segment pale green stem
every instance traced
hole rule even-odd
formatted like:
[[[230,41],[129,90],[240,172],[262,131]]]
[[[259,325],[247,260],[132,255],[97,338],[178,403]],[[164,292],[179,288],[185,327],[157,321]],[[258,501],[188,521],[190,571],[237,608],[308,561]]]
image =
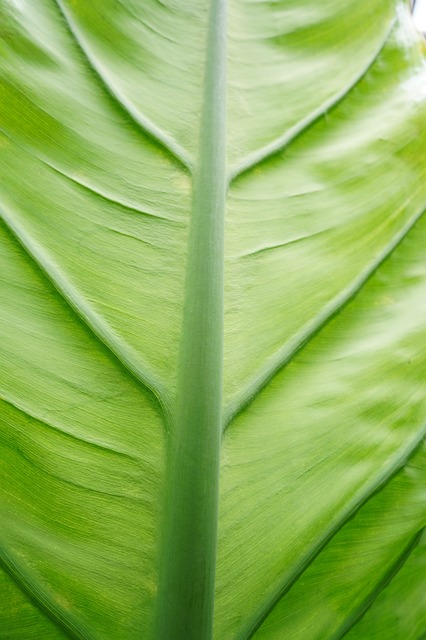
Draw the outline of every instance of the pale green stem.
[[[216,555],[220,443],[222,426],[223,312],[224,219],[226,181],[225,134],[226,0],[211,0],[205,79],[205,86],[198,160],[194,175],[194,188],[188,258],[185,302],[176,403],[176,421],[171,431],[169,462],[156,625],[155,640],[209,640],[212,636]]]

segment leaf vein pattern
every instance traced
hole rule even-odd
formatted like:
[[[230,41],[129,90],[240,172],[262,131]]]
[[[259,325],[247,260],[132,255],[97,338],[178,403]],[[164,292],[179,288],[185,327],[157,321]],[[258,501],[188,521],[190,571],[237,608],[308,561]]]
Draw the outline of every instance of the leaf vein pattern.
[[[68,612],[59,606],[50,595],[40,588],[38,584],[28,574],[12,557],[4,545],[0,544],[0,563],[6,571],[29,598],[33,604],[35,604],[39,610],[46,614],[55,624],[73,640],[101,640],[89,632]]]
[[[29,146],[22,144],[12,137],[4,130],[0,127],[0,133],[10,140],[14,145],[39,162],[50,169],[50,170],[76,185],[80,188],[114,205],[116,205],[130,212],[151,218],[167,221],[176,224],[181,224],[177,218],[167,217],[153,210],[143,209],[131,204],[120,200],[114,195],[105,193],[98,188],[86,182],[71,175],[59,168],[51,162],[32,150]]]
[[[115,85],[112,79],[108,77],[108,73],[96,59],[85,42],[72,18],[61,0],[53,0],[59,11],[70,33],[83,55],[89,67],[95,74],[108,93],[133,122],[147,135],[159,144],[187,170],[192,171],[192,162],[186,151],[171,136],[165,132],[137,109],[134,106],[122,93]]]
[[[114,358],[131,377],[136,380],[153,395],[162,411],[167,430],[170,423],[170,400],[165,389],[149,370],[146,365],[141,364],[140,359],[132,348],[128,346],[90,306],[84,298],[78,291],[64,276],[60,270],[43,250],[14,219],[13,214],[8,213],[4,207],[0,211],[0,218],[11,235],[30,259],[40,270],[53,286],[58,294],[72,312],[77,315],[80,320],[99,343],[111,353]]]
[[[251,640],[259,628],[276,605],[286,594],[314,561],[325,547],[345,525],[368,501],[374,495],[386,486],[389,481],[401,470],[406,466],[422,445],[426,437],[426,424],[421,431],[404,447],[399,451],[387,466],[383,468],[376,478],[359,491],[324,532],[305,554],[301,557],[290,576],[284,579],[283,583],[272,595],[268,597],[244,630],[239,635],[237,640]]]
[[[56,167],[52,164],[36,156],[34,156],[53,171],[68,180],[72,182],[80,188],[85,190],[102,199],[114,205],[116,205],[131,212],[139,214],[148,217],[175,223],[176,225],[179,221],[173,218],[164,216],[151,210],[151,211],[137,207],[119,200],[115,197],[107,194],[92,186],[70,175]]]
[[[175,43],[178,42],[178,38],[171,38],[170,36],[166,36],[146,21],[143,21],[143,24],[146,29],[151,32],[162,37],[167,41]],[[141,19],[139,15],[130,7],[128,3],[122,0],[117,0],[117,2],[123,9],[125,11],[135,20],[140,21]]]
[[[334,95],[317,109],[276,139],[259,149],[250,154],[230,170],[228,177],[228,184],[230,184],[241,175],[251,170],[286,149],[300,137],[304,134],[328,113],[338,106],[356,87],[366,75],[377,60],[388,41],[397,20],[393,19],[390,24],[382,41],[372,57],[361,71],[343,90]]]
[[[36,462],[25,454],[22,450],[18,449],[19,456],[25,460],[34,469],[36,469],[39,474],[50,478],[57,482],[79,490],[83,490],[86,494],[98,496],[102,495],[127,501],[133,506],[140,501],[136,498],[132,496],[127,496],[121,493],[91,488],[79,482],[74,481],[49,471],[40,464]],[[14,449],[16,451],[12,446],[10,449]]]
[[[61,426],[54,424],[46,419],[36,415],[26,407],[25,408],[15,400],[7,397],[3,394],[0,397],[0,401],[8,405],[22,414],[33,420],[34,420],[43,425],[50,430],[59,433],[71,441],[79,442],[92,447],[102,452],[114,454],[123,458],[137,462],[138,458],[126,452],[118,450],[95,441],[82,438],[68,431]]]
[[[411,539],[403,551],[398,557],[395,562],[388,570],[374,589],[367,597],[354,614],[330,640],[340,640],[347,635],[352,628],[356,625],[373,605],[383,591],[391,582],[403,567],[410,557],[412,553],[418,545],[424,531],[424,527],[411,538]]]
[[[302,348],[306,347],[315,337],[323,329],[354,299],[382,265],[398,247],[422,217],[426,210],[422,208],[420,212],[416,213],[400,230],[384,248],[377,258],[373,261],[336,297],[329,302],[317,316],[274,355],[270,362],[257,373],[235,400],[230,402],[224,413],[224,431],[228,428],[234,418],[251,404],[257,396],[278,373],[292,361]]]

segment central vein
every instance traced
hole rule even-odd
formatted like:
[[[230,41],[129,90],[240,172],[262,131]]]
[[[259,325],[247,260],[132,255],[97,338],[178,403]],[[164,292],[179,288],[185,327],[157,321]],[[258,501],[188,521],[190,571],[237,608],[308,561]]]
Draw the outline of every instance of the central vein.
[[[223,321],[224,218],[226,182],[225,100],[226,84],[226,0],[211,0],[202,115],[198,159],[194,173],[194,185],[187,269],[186,292],[179,363],[175,422],[171,435],[164,530],[161,552],[161,564],[156,625],[156,640],[208,640],[212,637],[217,531],[220,443],[222,427]]]

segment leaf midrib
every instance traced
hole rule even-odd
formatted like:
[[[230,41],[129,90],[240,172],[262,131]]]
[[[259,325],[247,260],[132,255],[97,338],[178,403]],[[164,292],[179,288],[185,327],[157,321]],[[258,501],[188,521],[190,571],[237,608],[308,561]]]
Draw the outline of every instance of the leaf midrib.
[[[206,56],[204,93],[200,127],[198,160],[193,173],[193,196],[188,251],[184,308],[179,359],[174,423],[170,436],[166,495],[160,558],[160,571],[155,636],[156,640],[211,640],[213,633],[213,620],[217,542],[220,453],[222,426],[224,307],[224,230],[226,183],[225,97],[226,93],[226,0],[211,0],[210,4]]]

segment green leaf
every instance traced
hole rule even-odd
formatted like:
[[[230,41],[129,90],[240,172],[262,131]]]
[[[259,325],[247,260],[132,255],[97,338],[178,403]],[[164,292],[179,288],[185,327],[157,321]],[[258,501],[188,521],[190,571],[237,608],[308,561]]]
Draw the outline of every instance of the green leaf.
[[[424,633],[426,437],[426,323],[426,219],[426,84],[425,47],[402,0],[295,0],[0,0],[0,444],[1,450],[0,637],[5,639],[88,640],[337,640],[419,640]]]

